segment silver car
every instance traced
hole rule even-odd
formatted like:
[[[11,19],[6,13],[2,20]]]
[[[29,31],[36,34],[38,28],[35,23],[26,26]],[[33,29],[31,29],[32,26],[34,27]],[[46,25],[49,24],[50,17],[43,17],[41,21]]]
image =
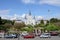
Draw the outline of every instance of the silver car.
[[[40,36],[40,38],[51,38],[50,33],[42,33]]]
[[[17,34],[5,34],[4,37],[7,38],[17,38]]]

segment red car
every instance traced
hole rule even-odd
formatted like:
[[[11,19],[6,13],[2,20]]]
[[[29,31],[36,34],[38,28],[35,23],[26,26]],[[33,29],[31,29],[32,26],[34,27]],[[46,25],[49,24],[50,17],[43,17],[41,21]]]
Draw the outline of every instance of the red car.
[[[50,32],[51,36],[58,36],[59,33],[57,32]]]
[[[26,35],[22,37],[26,38],[34,38],[36,36],[32,35]]]

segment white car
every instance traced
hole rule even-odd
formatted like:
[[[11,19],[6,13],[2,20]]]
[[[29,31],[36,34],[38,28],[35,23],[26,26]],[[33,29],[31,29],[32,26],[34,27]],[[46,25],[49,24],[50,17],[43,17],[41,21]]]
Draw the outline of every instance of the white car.
[[[40,36],[40,38],[51,38],[50,33],[42,33]]]
[[[24,36],[29,34],[28,33],[23,33],[20,35]]]
[[[3,38],[4,37],[4,33],[0,33],[0,38]]]
[[[22,32],[21,35],[22,36],[28,35],[28,33],[26,32]]]

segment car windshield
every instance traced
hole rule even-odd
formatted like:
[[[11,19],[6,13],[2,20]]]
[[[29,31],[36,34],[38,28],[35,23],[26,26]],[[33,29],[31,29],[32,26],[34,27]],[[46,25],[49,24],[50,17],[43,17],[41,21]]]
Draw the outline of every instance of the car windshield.
[[[44,35],[50,35],[48,34],[41,34]]]

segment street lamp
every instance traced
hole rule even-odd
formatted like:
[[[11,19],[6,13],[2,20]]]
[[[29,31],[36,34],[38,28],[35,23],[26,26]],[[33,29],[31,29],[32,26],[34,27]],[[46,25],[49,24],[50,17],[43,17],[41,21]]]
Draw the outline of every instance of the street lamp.
[[[50,11],[48,8],[48,13],[49,15]],[[49,26],[50,24],[50,19],[49,21]]]

